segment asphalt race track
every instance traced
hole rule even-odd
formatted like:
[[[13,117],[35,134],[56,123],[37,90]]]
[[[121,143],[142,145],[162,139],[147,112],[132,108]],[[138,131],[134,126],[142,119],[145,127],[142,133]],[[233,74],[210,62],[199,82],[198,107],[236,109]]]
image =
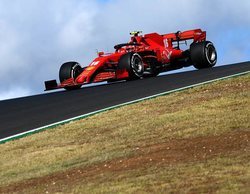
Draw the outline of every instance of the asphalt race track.
[[[250,62],[236,64],[216,67],[208,69],[199,70],[161,76],[134,81],[117,83],[105,85],[89,87],[74,91],[62,91],[51,93],[47,93],[40,95],[8,100],[0,101],[0,139],[2,139],[17,134],[40,127],[53,123],[74,117],[91,112],[130,101],[179,88],[207,81],[239,73],[245,72],[250,70]]]

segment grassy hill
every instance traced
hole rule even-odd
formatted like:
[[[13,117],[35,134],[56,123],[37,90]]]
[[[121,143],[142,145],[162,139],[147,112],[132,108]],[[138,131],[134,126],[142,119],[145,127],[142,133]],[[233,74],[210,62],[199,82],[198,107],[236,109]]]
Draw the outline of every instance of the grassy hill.
[[[77,121],[66,124],[50,130],[0,145],[0,193],[147,193],[250,193],[250,74],[243,76],[226,80],[145,101],[106,112]]]

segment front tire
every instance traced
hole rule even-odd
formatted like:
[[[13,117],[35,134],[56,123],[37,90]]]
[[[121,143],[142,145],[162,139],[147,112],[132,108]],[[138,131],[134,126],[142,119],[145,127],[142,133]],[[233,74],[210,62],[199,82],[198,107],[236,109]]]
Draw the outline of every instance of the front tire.
[[[216,64],[217,60],[217,53],[215,48],[212,42],[208,41],[204,41],[204,42],[195,43],[191,44],[190,49],[190,53],[191,61],[192,61],[195,68],[200,69],[213,67]]]
[[[69,62],[62,64],[62,65],[59,71],[59,78],[61,83],[66,80],[72,78],[75,80],[80,74],[82,71],[82,69],[79,63],[75,62]],[[81,88],[81,85],[76,85],[78,86],[73,86],[65,87],[66,90],[73,90]]]
[[[144,69],[144,65],[143,61],[141,57],[138,53],[134,53],[130,52],[132,53],[128,53],[122,56],[121,57],[119,61],[118,66],[121,69],[126,69],[128,71],[130,79],[136,79],[141,78],[143,77]]]

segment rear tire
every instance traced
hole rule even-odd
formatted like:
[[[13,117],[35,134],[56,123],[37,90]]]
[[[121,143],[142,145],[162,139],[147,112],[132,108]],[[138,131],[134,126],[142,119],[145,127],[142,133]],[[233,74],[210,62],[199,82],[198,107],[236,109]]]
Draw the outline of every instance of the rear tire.
[[[128,53],[122,56],[121,57],[118,64],[119,69],[126,69],[128,71],[129,75],[129,79],[137,79],[143,77],[144,69],[144,65],[141,57],[138,53],[134,53],[130,52],[132,53]]]
[[[61,83],[66,80],[72,78],[75,80],[80,74],[82,71],[82,69],[79,63],[75,62],[69,62],[62,64],[62,65],[59,71],[59,78]],[[81,88],[81,85],[76,85],[78,86],[73,86],[65,87],[66,90],[73,90]]]
[[[190,53],[191,61],[192,61],[195,68],[200,69],[213,67],[216,64],[217,60],[217,53],[215,48],[212,42],[208,41],[204,41],[204,42],[195,43],[191,44],[190,49]]]

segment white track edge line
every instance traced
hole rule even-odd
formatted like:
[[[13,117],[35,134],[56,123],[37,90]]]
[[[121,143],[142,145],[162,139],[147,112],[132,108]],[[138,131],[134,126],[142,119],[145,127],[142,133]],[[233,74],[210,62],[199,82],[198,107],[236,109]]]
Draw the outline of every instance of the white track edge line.
[[[183,87],[168,91],[145,97],[138,99],[130,101],[116,105],[102,109],[88,113],[57,122],[47,125],[37,128],[21,133],[11,136],[1,139],[0,140],[0,145],[2,142],[4,143],[13,139],[37,132],[50,128],[55,127],[55,126],[65,124],[70,122],[73,121],[100,113],[105,111],[131,104],[139,102],[153,98],[165,95],[172,93],[199,86],[214,82],[230,78],[235,77],[246,74],[250,73],[250,71],[245,71],[247,72],[243,72],[227,76],[222,77],[207,81],[191,85]]]

